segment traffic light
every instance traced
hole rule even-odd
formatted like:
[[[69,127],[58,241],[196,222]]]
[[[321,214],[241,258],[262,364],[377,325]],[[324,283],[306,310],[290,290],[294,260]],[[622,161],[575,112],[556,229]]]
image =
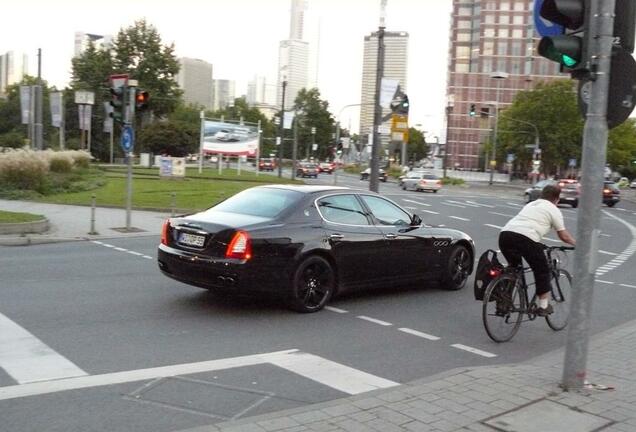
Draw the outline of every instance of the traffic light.
[[[546,20],[553,23],[553,27],[562,29],[560,34],[552,34],[544,35],[538,44],[538,53],[542,56],[560,64],[562,68],[568,68],[572,73],[573,78],[579,78],[587,73],[589,69],[587,54],[587,38],[585,34],[588,30],[588,23],[590,16],[590,0],[544,0],[543,3],[538,2],[534,3],[540,8],[540,16]]]
[[[475,117],[476,115],[476,105],[471,103],[469,111],[469,116],[471,117]]]
[[[401,115],[409,115],[409,99],[407,95],[403,93],[399,92],[396,96],[391,102],[390,106],[393,113]]]
[[[142,111],[146,109],[147,109],[149,100],[149,92],[144,90],[138,89],[136,89],[135,99],[135,103],[136,111]]]
[[[111,87],[110,90],[111,97],[110,104],[113,108],[109,115],[115,122],[122,123],[124,122],[124,115],[126,104],[126,90],[124,86],[120,86],[116,87]]]

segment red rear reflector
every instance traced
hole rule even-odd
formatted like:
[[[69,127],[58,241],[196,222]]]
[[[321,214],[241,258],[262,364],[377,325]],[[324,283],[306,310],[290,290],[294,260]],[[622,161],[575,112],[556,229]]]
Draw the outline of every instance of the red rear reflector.
[[[161,244],[168,245],[168,234],[170,226],[170,220],[168,219],[166,220],[165,220],[162,226],[161,235]]]
[[[493,268],[489,270],[489,275],[492,277],[497,277],[500,273],[499,269]]]
[[[442,183],[441,179],[440,181],[439,179],[436,183],[439,185],[443,184]]]
[[[611,190],[609,189],[604,189],[604,190],[603,192],[607,194],[611,193]]]
[[[228,245],[226,252],[226,258],[232,258],[237,259],[248,260],[252,257],[251,241],[250,237],[246,232],[242,231],[237,231]]]

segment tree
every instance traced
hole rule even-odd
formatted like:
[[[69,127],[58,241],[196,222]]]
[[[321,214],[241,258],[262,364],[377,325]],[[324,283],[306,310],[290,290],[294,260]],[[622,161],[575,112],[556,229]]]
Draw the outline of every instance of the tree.
[[[411,127],[409,130],[409,141],[407,147],[407,152],[408,160],[417,161],[427,156],[430,150],[423,133],[417,129]]]
[[[113,44],[113,68],[116,73],[128,73],[130,78],[138,80],[139,86],[150,93],[149,110],[158,117],[164,117],[174,110],[178,105],[182,92],[178,87],[175,77],[179,70],[179,64],[174,52],[174,45],[163,45],[159,33],[155,27],[147,23],[145,18],[135,22],[133,26],[119,31]]]
[[[316,87],[308,90],[303,88],[299,92],[294,102],[293,109],[298,113],[300,113],[298,133],[299,147],[298,149],[299,155],[307,155],[314,156],[320,159],[326,159],[332,157],[332,151],[336,143],[332,141],[332,134],[335,132],[334,127],[335,122],[331,114],[328,110],[329,105],[328,102],[320,99],[320,92]],[[314,153],[311,148],[314,141],[318,146],[318,150]],[[315,128],[315,134],[312,134],[312,128]]]
[[[141,151],[150,152],[158,155],[163,154],[177,157],[181,157],[191,153],[198,153],[199,149],[199,135],[198,130],[193,134],[191,130],[184,125],[176,122],[162,121],[147,126],[141,129],[137,136],[137,145]]]

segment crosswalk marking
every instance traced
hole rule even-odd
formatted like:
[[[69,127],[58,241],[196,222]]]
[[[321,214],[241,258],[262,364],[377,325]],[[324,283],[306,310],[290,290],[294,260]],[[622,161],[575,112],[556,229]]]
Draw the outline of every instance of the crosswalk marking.
[[[4,315],[0,314],[0,367],[15,380],[20,384],[88,375],[87,373],[45,344],[32,334]]]

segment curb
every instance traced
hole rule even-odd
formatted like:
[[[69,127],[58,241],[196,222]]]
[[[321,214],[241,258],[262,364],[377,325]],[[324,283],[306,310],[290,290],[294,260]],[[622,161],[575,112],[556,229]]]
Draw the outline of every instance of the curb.
[[[21,235],[29,233],[36,233],[40,234],[45,232],[49,230],[50,226],[49,221],[46,217],[42,219],[30,222],[10,223],[0,223],[0,235],[20,234]]]

